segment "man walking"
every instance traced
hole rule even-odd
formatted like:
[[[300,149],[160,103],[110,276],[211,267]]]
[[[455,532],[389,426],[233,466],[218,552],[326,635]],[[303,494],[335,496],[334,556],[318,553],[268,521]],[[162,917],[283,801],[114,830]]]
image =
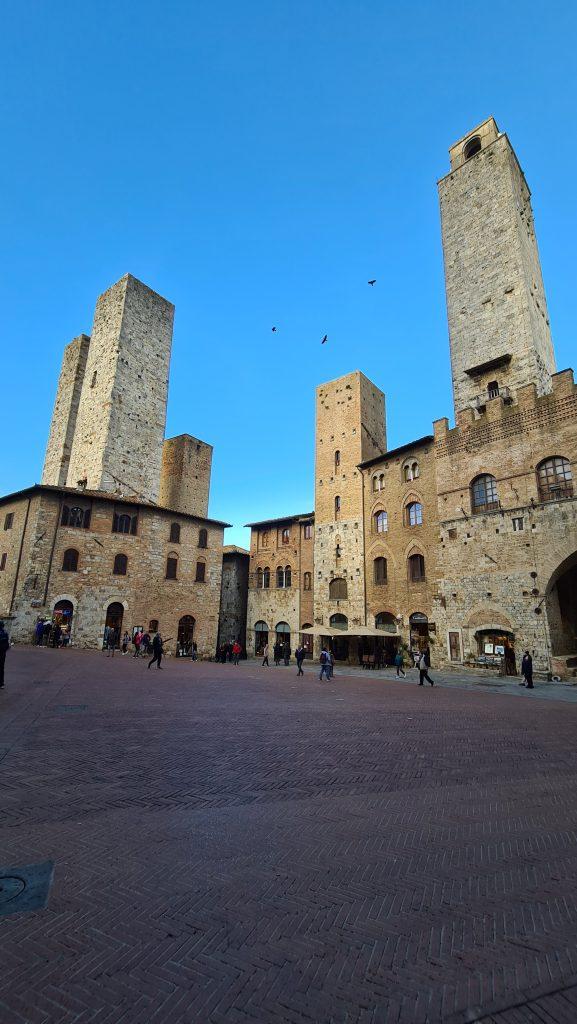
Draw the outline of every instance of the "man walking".
[[[157,663],[157,669],[161,669],[161,663],[163,652],[163,642],[160,633],[157,633],[154,637],[152,644],[153,657],[151,659],[148,664],[148,669],[150,669],[152,664]]]
[[[269,646],[268,642],[267,642],[264,647],[263,652],[263,657],[262,666],[269,666]]]
[[[302,643],[300,643],[295,652],[296,661],[298,669],[297,675],[300,676],[304,675],[303,671],[302,666],[305,656],[305,649]]]
[[[287,666],[289,665],[291,652],[289,643],[285,641],[283,647],[283,651],[284,665]]]
[[[526,681],[526,688],[534,689],[533,678],[533,669],[532,658],[528,650],[526,650],[522,659],[521,671]]]
[[[279,666],[280,662],[281,652],[281,644],[277,641],[274,645],[273,649],[273,653],[275,666]]]
[[[6,653],[9,650],[10,644],[8,635],[4,627],[4,622],[0,620],[0,688],[4,688],[4,677]]]
[[[323,679],[323,675],[326,675],[327,681],[330,679],[330,657],[329,653],[325,647],[323,647],[321,652],[320,659],[320,669],[319,680],[321,683]]]
[[[432,687],[434,685],[434,681],[430,677],[428,673],[428,669],[429,667],[426,656],[426,652],[423,652],[418,663],[419,673],[419,684],[417,685],[424,686],[424,679],[426,679]]]
[[[395,655],[394,662],[396,669],[396,677],[402,676],[404,679],[406,676],[403,666],[404,662],[403,655],[401,648],[400,647]]]
[[[242,647],[238,641],[235,641],[232,647],[233,661],[234,665],[238,666],[239,662],[240,655],[242,651]]]

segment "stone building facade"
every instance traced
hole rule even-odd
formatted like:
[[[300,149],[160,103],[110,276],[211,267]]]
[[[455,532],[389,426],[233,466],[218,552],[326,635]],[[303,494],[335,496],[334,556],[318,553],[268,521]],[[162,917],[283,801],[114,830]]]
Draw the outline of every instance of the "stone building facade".
[[[218,639],[218,643],[228,643],[236,640],[246,649],[247,607],[250,552],[234,545],[226,545],[223,549],[222,575]]]
[[[186,655],[195,641],[202,656],[213,656],[216,647],[220,604],[224,523],[207,518],[212,447],[187,434],[164,441],[164,433],[174,306],[128,274],[98,299],[91,337],[80,335],[65,349],[41,484],[0,499],[0,614],[7,620],[12,640],[31,641],[38,618],[61,620],[75,645],[101,647],[106,625],[131,633],[138,627],[163,634],[171,651]]]
[[[454,402],[455,426],[450,429],[447,417],[434,422],[434,434],[387,452],[383,393],[358,371],[317,388],[313,587],[314,627],[320,639],[324,628],[337,656],[354,657],[372,643],[390,658],[400,643],[415,651],[430,645],[435,664],[504,664],[508,671],[518,670],[522,651],[531,650],[537,670],[568,676],[577,668],[577,502],[573,481],[577,455],[577,392],[571,369],[557,374],[528,186],[507,136],[489,119],[450,147],[450,170],[439,185]],[[292,598],[275,590],[262,595],[262,579],[250,574],[249,629],[257,611],[273,622]],[[266,524],[254,524],[250,567],[260,565],[259,534]]]

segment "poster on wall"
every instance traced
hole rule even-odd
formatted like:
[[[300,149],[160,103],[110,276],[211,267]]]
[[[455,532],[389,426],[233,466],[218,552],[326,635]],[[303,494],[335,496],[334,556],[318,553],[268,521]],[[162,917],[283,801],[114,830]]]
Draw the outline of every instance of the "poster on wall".
[[[503,656],[505,652],[505,650],[504,645],[495,644],[494,651],[496,655],[500,655]]]
[[[493,643],[485,643],[484,646],[484,653],[489,655],[493,654],[495,649]]]

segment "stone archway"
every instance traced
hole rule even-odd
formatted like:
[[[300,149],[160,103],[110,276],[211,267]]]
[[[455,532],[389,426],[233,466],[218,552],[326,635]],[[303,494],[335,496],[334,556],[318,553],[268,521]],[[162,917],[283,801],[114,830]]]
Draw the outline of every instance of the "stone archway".
[[[569,556],[560,564],[552,575],[547,586],[545,598],[552,654],[559,657],[577,654],[577,551]]]

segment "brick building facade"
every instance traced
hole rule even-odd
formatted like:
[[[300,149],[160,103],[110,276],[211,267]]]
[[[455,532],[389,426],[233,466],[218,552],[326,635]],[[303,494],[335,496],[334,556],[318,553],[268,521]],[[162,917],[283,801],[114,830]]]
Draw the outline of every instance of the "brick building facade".
[[[358,371],[317,388],[313,592],[314,624],[318,645],[325,629],[337,656],[355,658],[371,646],[390,660],[399,643],[415,651],[430,644],[435,663],[505,664],[508,671],[518,670],[522,651],[531,650],[536,669],[568,676],[577,664],[577,500],[572,486],[577,454],[577,392],[571,369],[557,374],[528,186],[508,138],[491,117],[450,148],[450,171],[439,183],[455,420],[452,430],[446,417],[434,423],[434,434],[387,452],[383,393]],[[275,590],[262,594],[260,533],[266,524],[254,524],[251,546],[249,629],[257,613],[269,623],[279,619],[289,605],[297,624],[299,599]]]

